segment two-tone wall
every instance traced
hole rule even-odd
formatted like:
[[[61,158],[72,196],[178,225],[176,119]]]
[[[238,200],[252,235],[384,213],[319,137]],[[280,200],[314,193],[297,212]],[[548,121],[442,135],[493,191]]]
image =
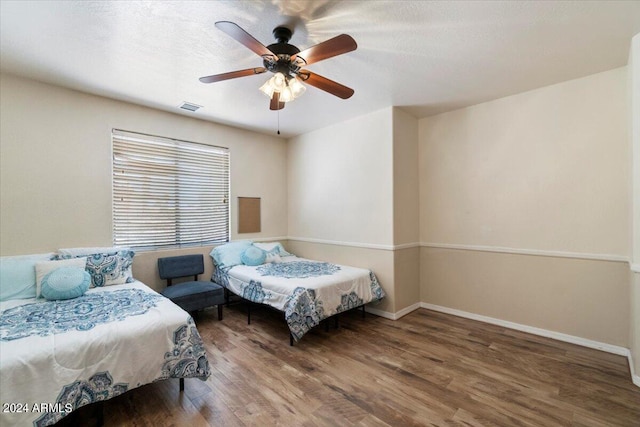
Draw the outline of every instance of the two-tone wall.
[[[66,247],[95,246],[112,246],[111,129],[115,128],[228,147],[231,159],[231,239],[287,236],[287,205],[286,141],[265,135],[78,92],[7,75],[0,75],[0,235],[0,255],[10,255],[49,252]],[[139,252],[134,259],[134,276],[158,290],[164,287],[157,274],[156,261],[158,257],[184,253],[209,253],[211,246],[170,251]],[[238,196],[262,197],[262,233],[237,235],[236,210]],[[211,274],[211,263],[207,262],[206,276]]]
[[[395,299],[393,261],[393,192],[392,165],[389,160],[393,155],[393,144],[392,108],[388,108],[293,138],[288,141],[288,226],[290,250],[300,256],[372,269],[377,275],[387,294],[387,298],[379,306],[381,310],[395,312]]]
[[[423,302],[623,347],[629,347],[629,295],[628,264],[630,183],[628,131],[627,67],[601,73],[420,120],[420,231],[423,248],[421,256],[421,298]]]
[[[623,354],[630,348],[637,355],[638,276],[629,269],[629,247],[632,218],[632,173],[640,174],[630,162],[628,66],[419,120],[396,108],[386,109],[291,139],[288,148],[289,247],[302,256],[372,268],[379,276],[389,298],[370,310],[394,319],[420,306],[456,313]]]

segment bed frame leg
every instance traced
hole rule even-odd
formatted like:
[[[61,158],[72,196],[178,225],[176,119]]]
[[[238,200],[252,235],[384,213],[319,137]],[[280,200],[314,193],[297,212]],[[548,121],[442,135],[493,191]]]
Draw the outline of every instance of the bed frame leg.
[[[339,318],[338,315],[335,315],[334,317],[334,321],[335,329],[338,329],[339,322]]]
[[[247,301],[247,324],[249,325],[251,322],[251,302],[249,301]]]
[[[362,318],[364,319],[366,316],[365,305],[362,305]]]
[[[179,378],[179,388],[180,392],[183,392],[184,390],[184,378]]]
[[[103,427],[104,425],[104,401],[99,401],[98,403],[97,401],[96,412],[96,426],[99,427]]]
[[[294,339],[292,334],[290,331],[289,335],[290,341],[290,346],[293,346],[294,344]]]

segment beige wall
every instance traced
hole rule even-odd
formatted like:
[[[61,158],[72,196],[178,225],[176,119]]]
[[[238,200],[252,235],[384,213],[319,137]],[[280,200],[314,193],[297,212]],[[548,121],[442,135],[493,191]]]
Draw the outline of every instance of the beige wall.
[[[398,245],[415,244],[420,241],[419,226],[419,201],[418,144],[418,119],[397,108],[393,108],[393,201],[394,205],[393,216],[393,244]]]
[[[632,201],[631,214],[632,222],[631,261],[632,269],[630,282],[631,290],[631,304],[630,331],[631,351],[635,374],[635,383],[640,386],[640,34],[637,34],[632,40],[628,66],[629,70],[630,98],[630,120],[632,180]]]
[[[625,347],[629,345],[629,311],[628,264],[630,175],[628,155],[627,69],[621,68],[420,120],[419,140],[421,267],[421,301],[429,303]],[[595,259],[573,259],[582,256]]]
[[[393,217],[392,140],[392,123],[391,108],[388,108],[290,139],[288,143],[288,224],[289,236],[335,242],[343,242],[373,245],[391,245],[393,241]]]
[[[375,272],[388,297],[375,308],[392,313],[396,311],[395,298],[393,240],[393,122],[392,109],[388,108],[290,139],[288,143],[288,199],[289,239],[288,246],[296,255],[370,269]]]
[[[9,255],[48,252],[62,247],[107,246],[112,245],[111,184],[111,129],[116,128],[228,147],[231,154],[231,195],[232,239],[287,236],[287,200],[286,141],[269,136],[69,90],[8,75],[0,75],[0,124],[0,255]],[[237,196],[262,197],[262,233],[237,236],[236,216]],[[155,279],[155,259],[160,253],[139,253],[134,260],[134,271],[139,272],[139,278],[154,287],[161,286]],[[209,252],[209,247],[188,249],[179,252]]]
[[[629,220],[629,170],[627,136],[626,67],[601,73],[420,120],[420,229],[422,242],[490,246],[626,256],[628,252]]]
[[[627,263],[501,253],[467,250],[456,250],[437,248],[422,248],[421,258],[422,300],[428,303],[587,339],[613,345],[628,347],[629,316],[628,267]]]
[[[397,108],[393,108],[393,223],[394,261],[395,312],[411,307],[420,302],[419,284],[420,280],[419,216],[418,143],[418,119]]]

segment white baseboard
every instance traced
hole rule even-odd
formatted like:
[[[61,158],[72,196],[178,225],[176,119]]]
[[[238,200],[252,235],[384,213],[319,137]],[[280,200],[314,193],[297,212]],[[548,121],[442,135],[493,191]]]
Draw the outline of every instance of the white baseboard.
[[[485,316],[446,307],[422,302],[420,306],[427,309],[492,324],[528,333],[582,346],[599,350],[614,354],[628,357],[631,351],[627,348],[600,342],[566,334],[526,325]]]
[[[628,356],[628,360],[630,368],[631,378],[632,376],[632,381],[636,386],[640,387],[640,373],[636,373],[634,367],[633,358],[631,352],[629,352]]]
[[[394,313],[376,309],[370,306],[366,306],[365,309],[366,312],[385,318],[393,320],[397,320],[421,307],[420,303],[416,303],[399,311]]]

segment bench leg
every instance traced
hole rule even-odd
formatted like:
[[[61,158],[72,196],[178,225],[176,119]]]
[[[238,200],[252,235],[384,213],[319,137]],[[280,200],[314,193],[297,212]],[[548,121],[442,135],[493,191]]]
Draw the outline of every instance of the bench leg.
[[[249,301],[247,301],[247,324],[250,324],[251,322],[251,302]]]
[[[219,321],[223,320],[223,304],[218,304],[217,308],[218,312],[218,319]]]

